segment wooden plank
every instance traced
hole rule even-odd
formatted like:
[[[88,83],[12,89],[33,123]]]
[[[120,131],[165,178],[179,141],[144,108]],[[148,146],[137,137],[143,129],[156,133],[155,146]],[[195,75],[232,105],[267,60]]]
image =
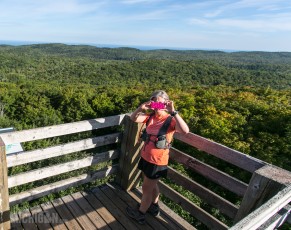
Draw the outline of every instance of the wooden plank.
[[[170,226],[171,229],[182,230],[180,229],[191,230],[197,230],[193,226],[168,207],[161,201],[159,201],[160,210],[160,214],[159,217],[157,217],[162,223],[168,227]],[[141,190],[141,186],[137,188],[128,192],[131,197],[135,200],[140,203],[142,194]]]
[[[40,206],[35,206],[31,208],[30,207],[30,211],[32,215],[32,216],[34,219],[34,221],[37,226],[39,230],[53,229],[51,225],[50,226],[49,221],[48,219],[43,211]]]
[[[57,200],[52,201],[52,203],[57,212],[64,222],[66,226],[69,230],[78,230],[83,228],[79,225],[79,224],[75,219],[74,217],[66,206],[60,198],[56,199]]]
[[[161,201],[159,204],[162,211],[166,215],[171,219],[171,221],[172,223],[174,219],[175,221],[175,225],[178,225],[179,227],[179,229],[188,230],[196,230],[196,228],[189,223],[184,219],[181,217],[171,209],[163,203]]]
[[[107,183],[107,189],[111,189],[112,192],[117,196],[124,202],[125,202],[127,206],[135,207],[141,202],[140,198],[134,197],[138,199],[134,199],[130,194],[129,195],[130,191],[128,192],[124,191],[122,188],[115,184],[114,185],[112,184]],[[152,228],[161,229],[165,229],[165,225],[168,225],[166,229],[167,229],[171,230],[176,229],[172,227],[174,226],[169,225],[169,223],[163,218],[159,216],[158,217],[154,217],[151,215],[147,214],[146,217],[147,222]]]
[[[88,202],[83,196],[80,192],[70,195],[74,198],[75,201],[80,207],[83,211],[88,217],[95,226],[99,229],[105,230],[109,230],[112,229],[108,227],[106,223],[102,218],[92,207]]]
[[[63,144],[47,148],[33,150],[31,151],[27,151],[9,154],[7,156],[7,163],[8,167],[11,167],[37,161],[60,156],[68,154],[75,152],[81,151],[98,147],[110,144],[120,142],[121,133],[115,133],[107,135],[91,138],[65,144]]]
[[[212,229],[220,230],[224,230],[228,229],[228,226],[227,226],[223,223],[215,218],[205,211],[190,201],[164,183],[160,181],[159,181],[158,185],[159,185],[161,193],[163,194],[174,202],[178,204],[185,210],[191,214],[193,216],[199,220],[209,228]]]
[[[290,201],[291,203],[291,185],[290,185],[279,192],[265,203],[236,224],[232,227],[228,229],[231,230],[243,230],[256,229],[266,222],[275,214],[280,210],[284,208]]]
[[[207,178],[208,179],[223,187],[232,192],[240,196],[243,196],[247,188],[247,184],[219,170],[200,161],[176,149],[172,148],[170,151],[170,158],[173,160],[182,164],[186,167],[191,169]]]
[[[258,228],[257,230],[269,230],[278,229],[287,219],[290,214],[291,210],[291,205],[287,204],[289,205],[287,205],[277,213],[273,215],[270,219]]]
[[[37,227],[35,223],[34,224],[34,220],[29,210],[27,209],[22,211],[18,214],[19,216],[19,220],[20,218],[23,228],[23,229],[32,230],[37,230]]]
[[[67,228],[63,221],[56,210],[55,209],[51,202],[45,202],[47,203],[42,203],[41,206],[42,209],[46,215],[47,218],[52,226],[54,230],[67,230]]]
[[[94,230],[96,229],[96,227],[90,220],[80,207],[78,205],[75,201],[72,196],[68,195],[61,198],[65,204],[71,212],[74,217],[78,222],[83,229]]]
[[[174,230],[176,226],[170,221],[161,214],[159,216],[155,217],[149,214],[146,214],[146,221],[152,228],[161,229],[165,229]],[[114,186],[115,191],[114,191],[116,195],[117,195],[129,206],[130,206],[134,208],[138,206],[137,205],[141,203],[141,197],[136,195],[132,192],[133,190],[126,192],[123,190],[116,190],[116,186]],[[135,188],[134,191],[136,190]]]
[[[8,183],[8,176],[7,178],[8,173],[7,169],[6,152],[6,148],[4,143],[0,135],[0,229],[9,229],[11,228],[10,221],[10,213],[9,202]]]
[[[101,118],[86,120],[82,121],[63,124],[38,128],[27,130],[17,131],[4,133],[0,135],[6,145],[16,143],[20,143],[29,141],[33,141],[43,139],[60,136],[87,131],[103,128],[109,127],[116,126],[121,124],[125,115],[124,113],[120,115],[112,116]]]
[[[121,199],[118,195],[111,190],[108,186],[104,185],[105,186],[100,186],[100,190],[112,201],[114,202],[114,203],[123,214],[125,216],[127,216],[126,211],[126,207],[127,209],[128,204]],[[133,223],[136,225],[136,228],[147,230],[151,230],[153,229],[148,221],[147,220],[147,224],[143,225],[141,225],[136,222]],[[158,222],[155,228],[161,230],[165,229],[162,225],[158,225]],[[132,206],[135,207],[137,206]]]
[[[117,220],[122,224],[125,229],[130,230],[136,230],[138,227],[139,226],[134,223],[133,223],[131,219],[128,218],[130,217],[125,216],[124,213],[122,213],[112,200],[111,200],[98,188],[94,188],[92,191],[96,198],[98,198],[101,202],[110,212],[115,218]]]
[[[223,145],[210,140],[195,134],[191,133],[186,134],[186,135],[179,133],[175,133],[174,137],[179,140],[188,144],[200,150],[213,155],[221,159],[239,167],[250,172],[253,172],[258,169],[267,164],[267,163],[263,161],[242,153],[233,149],[227,147]]]
[[[15,175],[15,176],[8,177],[8,186],[9,188],[17,186],[31,182],[43,179],[49,177],[72,171],[77,169],[84,168],[90,166],[95,165],[99,163],[118,158],[119,154],[120,153],[116,150],[113,150],[109,151],[97,154],[94,156],[87,157],[79,160],[71,161],[64,163],[52,166],[46,167]]]
[[[11,213],[10,215],[11,225],[11,229],[16,230],[22,230],[23,228],[21,224],[21,221],[20,221],[18,216],[17,213]]]
[[[173,181],[177,184],[183,186],[185,189],[190,191],[201,198],[205,202],[218,209],[223,213],[229,217],[234,218],[238,210],[238,207],[225,199],[216,194],[210,190],[201,185],[194,181],[184,176],[172,168],[168,166],[168,173],[167,177]]]
[[[288,223],[291,224],[291,214],[290,216],[291,210],[286,219],[287,224]]]
[[[252,177],[250,183],[241,203],[240,207],[237,214],[235,218],[235,222],[237,222],[259,207],[273,196],[283,189],[285,187],[291,184],[291,172],[277,167],[272,165],[266,165],[255,172]]]
[[[14,194],[9,197],[10,204],[11,206],[17,204],[27,201],[29,201],[40,198],[41,197],[64,190],[70,187],[77,186],[87,183],[94,180],[104,178],[110,175],[116,174],[118,170],[118,165],[113,165],[112,167],[108,167],[104,169],[96,171],[97,172],[92,173],[84,174],[66,179],[42,186],[29,190],[19,193]]]
[[[90,204],[95,211],[99,214],[111,229],[118,229],[123,230],[125,229],[115,218],[101,202],[92,194],[90,194],[86,192],[81,192],[81,193],[84,197]]]

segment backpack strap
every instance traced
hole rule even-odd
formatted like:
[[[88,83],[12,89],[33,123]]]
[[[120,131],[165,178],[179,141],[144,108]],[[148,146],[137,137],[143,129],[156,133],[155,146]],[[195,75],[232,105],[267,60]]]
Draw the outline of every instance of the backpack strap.
[[[154,113],[151,113],[148,118],[146,122],[146,127],[147,127],[149,123],[151,118],[153,117]]]
[[[168,116],[166,120],[163,124],[159,131],[157,136],[167,135],[166,134],[168,129],[171,123],[173,117],[172,116]]]
[[[150,121],[150,120],[154,114],[155,113],[151,113],[148,117],[145,123],[143,123],[140,129],[140,133],[139,134],[140,138],[144,139],[142,137],[144,132],[146,132],[146,129]],[[144,125],[146,125],[145,129],[144,126]],[[148,135],[147,133],[146,135]]]

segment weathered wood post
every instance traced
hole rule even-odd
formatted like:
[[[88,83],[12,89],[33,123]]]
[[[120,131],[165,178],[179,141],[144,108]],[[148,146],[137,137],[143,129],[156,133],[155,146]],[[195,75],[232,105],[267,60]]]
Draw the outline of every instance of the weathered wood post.
[[[277,167],[272,165],[267,165],[255,171],[251,179],[247,189],[245,193],[241,204],[236,216],[234,220],[235,223],[239,221],[266,202],[280,191],[286,187],[291,184],[291,173],[288,171]]]
[[[10,217],[9,202],[8,183],[7,167],[6,156],[6,152],[5,145],[1,137],[0,138],[0,229],[2,230],[6,230],[11,228],[10,223]]]
[[[139,140],[139,133],[141,128],[141,124],[136,123],[131,120],[129,115],[124,116],[124,129],[121,146],[121,154],[119,162],[120,172],[116,179],[116,181],[121,187],[127,191],[137,187],[140,174],[140,172],[137,168],[137,162],[138,164],[140,150],[143,144]]]

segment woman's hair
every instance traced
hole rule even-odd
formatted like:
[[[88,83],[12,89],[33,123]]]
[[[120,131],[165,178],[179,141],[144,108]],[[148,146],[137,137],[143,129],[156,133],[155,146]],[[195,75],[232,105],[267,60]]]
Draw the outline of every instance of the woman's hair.
[[[161,97],[165,99],[165,100],[169,100],[169,96],[168,95],[165,91],[161,90],[157,90],[153,92],[150,98],[151,99],[154,97],[158,98],[156,97]]]

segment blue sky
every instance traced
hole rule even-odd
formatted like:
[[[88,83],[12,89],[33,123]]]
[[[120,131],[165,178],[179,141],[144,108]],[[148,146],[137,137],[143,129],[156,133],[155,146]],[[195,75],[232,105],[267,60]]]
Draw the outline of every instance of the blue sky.
[[[51,42],[86,44],[110,44],[124,46],[143,46],[175,48],[205,49],[249,50],[272,51],[291,51],[291,0],[165,0],[42,0],[0,0],[0,40]]]

